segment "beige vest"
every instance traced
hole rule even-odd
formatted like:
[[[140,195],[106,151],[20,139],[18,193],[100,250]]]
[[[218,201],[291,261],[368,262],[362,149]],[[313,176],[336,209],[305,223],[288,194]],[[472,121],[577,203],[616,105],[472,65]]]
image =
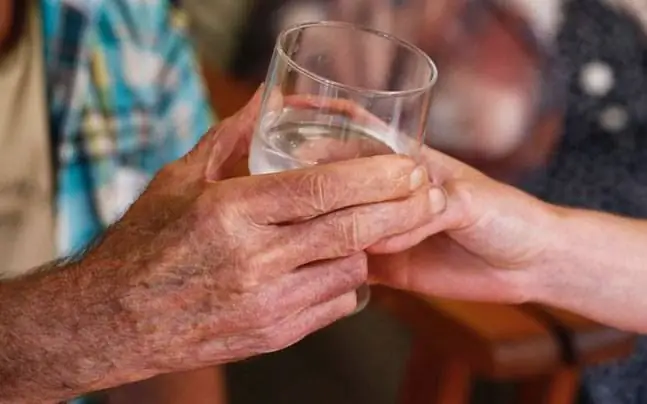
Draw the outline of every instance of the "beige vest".
[[[55,258],[51,160],[50,151],[50,134],[48,130],[45,98],[44,61],[40,22],[35,0],[21,0],[30,2],[29,18],[26,33],[12,52],[0,58],[0,279],[24,274],[28,269]]]

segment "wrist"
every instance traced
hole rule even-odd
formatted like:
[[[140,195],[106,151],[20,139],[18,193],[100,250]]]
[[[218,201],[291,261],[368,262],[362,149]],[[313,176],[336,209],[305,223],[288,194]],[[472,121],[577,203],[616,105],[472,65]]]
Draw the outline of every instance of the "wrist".
[[[646,277],[644,269],[644,261],[647,230],[647,222],[624,218],[605,213],[574,209],[556,208],[556,221],[554,237],[545,260],[536,277],[535,300],[540,303],[561,308],[622,329],[643,332],[647,329],[643,314],[647,309],[647,302],[641,298]]]
[[[608,219],[616,217],[603,213],[573,208],[562,207],[549,205],[548,236],[545,250],[533,269],[533,302],[579,311],[590,304],[595,292],[604,286],[605,279],[602,275],[614,266],[615,259],[609,260],[608,252],[613,250],[615,227]]]
[[[71,298],[72,303],[76,300],[75,308],[70,308],[76,316],[62,326],[62,332],[71,332],[75,356],[70,359],[70,384],[77,389],[77,394],[101,390],[129,383],[144,378],[148,363],[144,362],[148,355],[144,350],[145,345],[140,343],[136,329],[137,325],[123,303],[124,297],[128,295],[128,281],[123,263],[99,259],[85,258],[79,262],[71,272],[68,286],[79,299]]]
[[[6,342],[0,362],[0,402],[43,402],[49,400],[58,401],[71,398],[84,393],[109,387],[128,381],[127,375],[132,373],[132,363],[120,361],[123,350],[128,348],[123,343],[122,315],[117,300],[118,293],[108,276],[115,276],[110,269],[89,268],[82,262],[55,268],[49,267],[29,277],[1,285],[0,298],[4,319],[0,321],[0,334]]]
[[[572,240],[568,240],[571,232],[570,225],[572,212],[568,209],[538,200],[538,209],[533,208],[533,215],[536,219],[534,233],[527,235],[539,246],[537,253],[533,255],[526,267],[518,277],[518,285],[525,302],[548,304],[552,303],[556,283],[559,283],[559,271],[568,265],[570,258],[565,247],[573,244]]]

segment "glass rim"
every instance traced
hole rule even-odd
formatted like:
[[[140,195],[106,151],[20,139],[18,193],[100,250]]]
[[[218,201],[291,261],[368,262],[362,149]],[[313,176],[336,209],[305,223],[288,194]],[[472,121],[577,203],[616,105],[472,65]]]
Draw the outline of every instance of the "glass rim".
[[[376,97],[401,97],[414,95],[425,92],[431,89],[437,82],[439,73],[436,65],[432,58],[425,52],[417,46],[407,41],[389,33],[372,28],[352,23],[339,21],[319,21],[317,22],[309,22],[297,24],[283,30],[279,35],[275,44],[275,49],[278,55],[287,62],[289,66],[313,80],[327,85],[336,87],[354,93],[366,93]],[[389,40],[421,57],[421,58],[427,65],[430,71],[429,77],[425,84],[410,89],[400,90],[381,90],[346,84],[326,78],[305,68],[291,58],[285,51],[282,45],[289,35],[299,31],[303,31],[313,27],[325,27],[344,28],[368,33]]]

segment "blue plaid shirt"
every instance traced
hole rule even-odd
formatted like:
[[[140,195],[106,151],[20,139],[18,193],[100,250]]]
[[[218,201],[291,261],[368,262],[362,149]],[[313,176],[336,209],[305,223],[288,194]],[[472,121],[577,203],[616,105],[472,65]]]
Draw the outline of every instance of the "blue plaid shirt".
[[[41,0],[50,119],[57,174],[56,193],[59,252],[64,255],[77,251],[99,234],[127,208],[158,169],[166,163],[179,157],[189,150],[212,123],[212,117],[193,53],[184,28],[184,17],[171,4],[171,0]]]

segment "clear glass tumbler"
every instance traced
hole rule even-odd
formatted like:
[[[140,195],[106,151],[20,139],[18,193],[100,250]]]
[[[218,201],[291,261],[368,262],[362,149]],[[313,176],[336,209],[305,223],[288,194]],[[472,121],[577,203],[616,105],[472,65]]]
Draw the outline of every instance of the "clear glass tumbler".
[[[396,153],[415,156],[423,142],[431,98],[431,90],[437,78],[436,66],[427,54],[415,46],[386,33],[344,22],[317,22],[298,25],[281,32],[277,40],[268,73],[259,122],[251,144],[249,167],[251,174],[265,174],[349,159]],[[369,287],[365,285],[358,290],[358,311],[365,307],[370,297]],[[271,92],[279,92],[281,102],[268,102]]]

